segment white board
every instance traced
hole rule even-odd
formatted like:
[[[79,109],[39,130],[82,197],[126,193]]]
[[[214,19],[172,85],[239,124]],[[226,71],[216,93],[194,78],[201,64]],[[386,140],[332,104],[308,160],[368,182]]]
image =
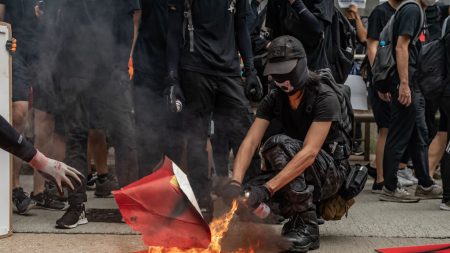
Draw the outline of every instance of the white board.
[[[360,9],[364,9],[366,6],[366,0],[338,0],[339,7],[342,8],[347,8],[351,5],[355,5],[356,7]]]
[[[361,76],[355,75],[349,75],[345,83],[345,85],[349,86],[351,91],[351,103],[354,110],[368,110],[368,106],[367,99],[368,96],[366,84]]]
[[[2,22],[0,22],[0,115],[2,116],[11,123],[11,82],[12,78],[11,65],[11,58],[5,47],[7,41],[11,36],[11,29],[10,25]],[[11,158],[10,154],[0,149],[0,238],[11,235],[12,230],[11,217],[12,212],[11,201],[11,185],[12,174],[11,165]]]

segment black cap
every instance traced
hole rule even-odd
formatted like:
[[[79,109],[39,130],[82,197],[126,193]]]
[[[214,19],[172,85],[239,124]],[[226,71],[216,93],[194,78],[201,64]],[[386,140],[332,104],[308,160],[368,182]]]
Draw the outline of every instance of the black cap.
[[[272,41],[268,49],[267,63],[265,67],[264,74],[265,75],[282,74],[286,74],[291,72],[297,64],[299,60],[305,61],[304,64],[306,68],[306,54],[303,46],[301,42],[297,39],[291,36],[282,36],[278,37]]]

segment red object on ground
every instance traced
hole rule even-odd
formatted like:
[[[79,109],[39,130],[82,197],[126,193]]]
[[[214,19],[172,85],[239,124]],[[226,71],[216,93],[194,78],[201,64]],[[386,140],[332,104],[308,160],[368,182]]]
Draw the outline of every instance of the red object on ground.
[[[149,246],[173,247],[188,248],[207,248],[210,243],[211,237],[211,232],[209,227],[193,205],[182,191],[174,174],[172,161],[166,158],[162,166],[153,173],[113,193],[122,215],[125,221],[132,229],[141,233],[145,244]]]
[[[440,253],[450,253],[450,244],[441,244],[439,245],[433,245],[415,246],[409,247],[393,248],[377,249],[376,251],[380,253],[423,253],[427,252]]]

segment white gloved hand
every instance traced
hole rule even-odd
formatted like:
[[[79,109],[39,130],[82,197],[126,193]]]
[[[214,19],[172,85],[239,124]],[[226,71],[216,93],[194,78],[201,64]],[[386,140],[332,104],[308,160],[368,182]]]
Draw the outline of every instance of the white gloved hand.
[[[37,152],[33,159],[28,163],[36,170],[46,179],[54,183],[58,189],[59,193],[63,195],[63,187],[68,187],[72,190],[74,190],[81,185],[81,179],[85,177],[79,172],[73,168],[59,161],[48,158],[44,155],[38,151]]]

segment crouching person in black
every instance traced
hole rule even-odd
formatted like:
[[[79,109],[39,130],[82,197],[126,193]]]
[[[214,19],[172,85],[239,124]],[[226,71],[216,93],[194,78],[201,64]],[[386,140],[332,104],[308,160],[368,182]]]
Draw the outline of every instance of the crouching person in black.
[[[302,44],[292,36],[283,36],[274,40],[269,47],[268,61],[264,75],[270,75],[276,86],[261,102],[257,111],[257,117],[240,147],[234,163],[232,183],[228,186],[224,198],[226,203],[238,198],[243,190],[250,192],[246,205],[255,209],[262,203],[268,204],[272,211],[290,219],[283,227],[282,234],[292,243],[289,252],[303,252],[319,248],[319,229],[316,208],[323,203],[336,197],[345,179],[348,168],[348,154],[341,141],[343,135],[340,130],[341,106],[336,93],[332,88],[323,82],[321,76],[308,71],[306,55]],[[253,155],[257,150],[272,119],[278,119],[283,124],[284,134],[273,136],[267,140],[260,150],[266,164],[262,169],[262,174],[252,179],[248,184],[241,186],[244,177]]]

